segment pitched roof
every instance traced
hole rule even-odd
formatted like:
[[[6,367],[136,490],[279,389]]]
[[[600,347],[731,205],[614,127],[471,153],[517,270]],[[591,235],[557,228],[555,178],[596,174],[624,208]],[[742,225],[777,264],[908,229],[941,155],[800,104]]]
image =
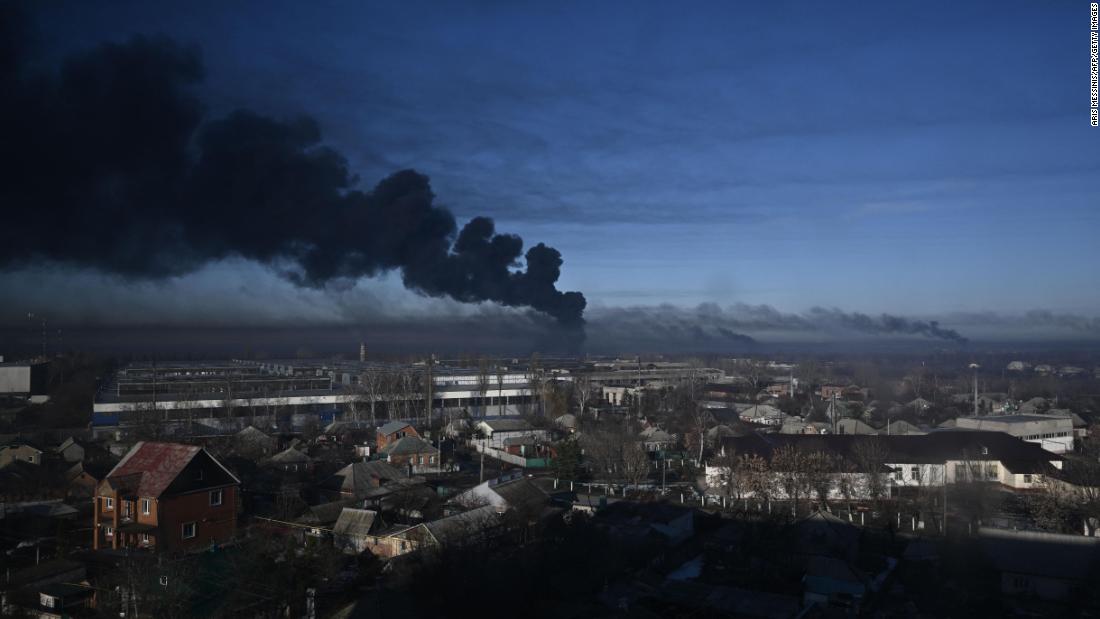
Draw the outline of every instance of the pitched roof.
[[[346,466],[331,477],[323,484],[325,487],[337,489],[343,492],[352,493],[356,496],[365,496],[378,485],[387,481],[407,479],[407,475],[399,469],[384,461],[370,461],[368,462],[357,462]]]
[[[490,504],[475,509],[423,524],[423,526],[439,544],[443,545],[461,543],[481,535],[489,528],[499,525],[500,519],[498,509]]]
[[[837,429],[837,433],[843,434],[873,435],[879,432],[861,420],[850,418],[838,419],[836,423]]]
[[[274,455],[270,458],[270,462],[281,464],[304,464],[313,461],[308,455],[292,447],[287,449]]]
[[[485,419],[480,422],[489,427],[492,432],[501,432],[524,431],[534,430],[534,428],[530,423],[523,419],[518,419],[499,418],[495,419]]]
[[[237,433],[236,435],[238,439],[252,441],[273,441],[273,438],[262,431],[253,426],[249,425]]]
[[[379,451],[384,454],[391,455],[430,454],[437,454],[439,450],[426,441],[418,437],[406,436],[388,444]]]
[[[345,508],[341,511],[332,531],[336,535],[362,536],[369,535],[377,522],[378,513],[376,511],[353,508]]]
[[[378,433],[384,435],[392,434],[401,430],[406,427],[411,427],[410,423],[399,421],[391,421],[378,428]]]
[[[122,491],[132,491],[142,496],[151,497],[159,497],[199,452],[203,451],[202,447],[174,443],[144,442],[136,443],[107,476],[106,480],[114,489]]]
[[[356,501],[352,499],[343,499],[311,506],[295,521],[303,523],[325,525],[336,522],[344,508],[356,505]]]

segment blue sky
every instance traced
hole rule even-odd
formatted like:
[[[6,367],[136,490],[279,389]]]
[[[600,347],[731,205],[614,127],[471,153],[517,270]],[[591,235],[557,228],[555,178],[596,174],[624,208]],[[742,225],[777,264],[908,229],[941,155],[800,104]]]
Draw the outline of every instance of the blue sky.
[[[1092,315],[1099,313],[1100,131],[1088,125],[1088,2],[695,3],[266,2],[118,3],[55,3],[39,11],[41,45],[55,55],[139,33],[158,33],[201,46],[208,74],[203,87],[211,118],[243,105],[274,116],[312,115],[319,120],[328,141],[346,154],[367,187],[391,171],[411,167],[430,175],[437,196],[463,220],[481,213],[496,218],[497,228],[557,247],[566,258],[560,288],[584,291],[592,308],[638,305],[765,304],[796,313],[815,305],[923,316],[989,311],[1012,313],[1038,308]],[[247,305],[254,294],[285,294],[286,285],[257,282],[268,275],[230,262],[168,285],[176,291],[218,289]],[[391,280],[358,284],[365,294],[402,294]]]

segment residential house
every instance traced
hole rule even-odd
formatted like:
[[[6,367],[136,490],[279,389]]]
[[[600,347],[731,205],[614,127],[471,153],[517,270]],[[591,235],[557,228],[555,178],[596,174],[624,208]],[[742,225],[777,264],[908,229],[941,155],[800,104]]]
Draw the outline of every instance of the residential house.
[[[485,545],[504,533],[507,528],[503,518],[506,509],[498,506],[486,505],[414,526],[394,534],[375,545],[385,547],[378,550],[390,553],[387,557],[430,548],[460,547],[474,545]]]
[[[19,461],[39,466],[43,465],[43,460],[46,453],[45,449],[27,441],[17,441],[5,446],[0,447],[0,468],[4,468],[16,461]]]
[[[639,433],[639,438],[647,452],[665,451],[671,449],[676,443],[677,437],[655,425],[648,425]]]
[[[69,619],[82,616],[91,617],[96,615],[95,610],[96,590],[88,584],[62,583],[47,584],[38,590],[37,604],[33,607],[26,609],[39,619]]]
[[[333,541],[336,548],[348,554],[359,554],[371,548],[375,543],[376,535],[382,524],[378,512],[371,510],[351,508],[349,507],[342,510],[333,528]]]
[[[278,440],[253,426],[249,425],[237,433],[235,437],[235,444],[238,451],[243,454],[252,456],[257,459],[275,454],[277,448]]]
[[[55,448],[54,451],[62,461],[69,463],[76,463],[85,460],[85,446],[72,437],[69,437]]]
[[[13,567],[6,569],[0,583],[0,613],[4,616],[35,616],[42,608],[41,593],[47,591],[56,592],[49,589],[54,585],[64,583],[83,583],[87,576],[87,570],[83,563],[67,559],[48,559],[22,569]]]
[[[107,475],[113,467],[113,464],[93,462],[77,462],[66,471],[65,476],[68,483],[68,488],[66,494],[68,498],[92,498],[99,484]]]
[[[335,500],[342,499],[362,499],[379,494],[378,490],[393,482],[405,482],[409,480],[409,475],[401,469],[393,466],[386,461],[375,461],[357,462],[346,466],[320,484],[321,490]]]
[[[294,447],[290,447],[274,455],[263,464],[266,466],[290,473],[307,472],[313,469],[313,458]]]
[[[400,421],[391,421],[378,428],[376,435],[376,448],[380,451],[389,444],[405,437],[415,437],[419,439],[420,435],[412,425],[408,423]]]
[[[511,510],[519,510],[527,514],[538,514],[549,501],[549,495],[529,479],[521,476],[517,477],[506,477],[484,482],[456,496],[452,502],[469,508],[484,505],[489,505]]]
[[[295,519],[295,523],[310,525],[319,529],[331,529],[345,507],[361,507],[362,501],[351,499],[340,499],[307,507],[305,511]]]
[[[203,448],[191,445],[156,442],[139,442],[128,452],[99,485],[94,500],[93,525],[93,548],[143,548],[169,552],[198,550],[230,541],[236,533],[237,508],[239,480]]]
[[[436,472],[440,470],[440,450],[418,436],[405,436],[387,443],[379,449],[379,456],[383,459],[396,467],[404,467],[413,472],[424,472],[429,471]]]
[[[878,434],[878,431],[866,423],[858,419],[852,418],[843,418],[836,421],[835,426],[835,434],[848,434],[871,435]]]
[[[778,409],[772,406],[764,404],[765,405],[754,405],[741,411],[740,418],[743,422],[775,426],[782,426],[788,416]]]

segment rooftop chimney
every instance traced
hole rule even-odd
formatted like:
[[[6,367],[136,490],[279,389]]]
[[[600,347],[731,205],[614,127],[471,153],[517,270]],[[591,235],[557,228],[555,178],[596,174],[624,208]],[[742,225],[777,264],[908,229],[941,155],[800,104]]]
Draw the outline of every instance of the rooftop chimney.
[[[359,362],[366,362],[367,352],[365,344],[361,342],[359,350]]]

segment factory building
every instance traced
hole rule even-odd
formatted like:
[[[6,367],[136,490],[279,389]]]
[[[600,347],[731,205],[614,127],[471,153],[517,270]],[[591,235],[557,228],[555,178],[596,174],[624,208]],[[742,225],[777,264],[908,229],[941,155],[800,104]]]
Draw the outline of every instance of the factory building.
[[[248,424],[290,429],[314,422],[324,425],[337,420],[398,419],[421,419],[428,413],[425,403],[430,394],[433,414],[466,412],[476,417],[522,414],[534,401],[527,373],[514,371],[484,372],[472,369],[437,366],[386,364],[346,361],[277,360],[273,361],[238,361],[150,363],[133,364],[121,369],[100,390],[93,405],[93,428],[100,432],[152,423],[180,426],[195,424],[225,430]]]
[[[956,420],[956,428],[961,429],[1002,432],[1041,446],[1045,450],[1055,453],[1064,453],[1074,450],[1074,437],[1073,418],[1068,416],[1015,414],[1017,415],[1000,415],[977,417],[961,417]]]

